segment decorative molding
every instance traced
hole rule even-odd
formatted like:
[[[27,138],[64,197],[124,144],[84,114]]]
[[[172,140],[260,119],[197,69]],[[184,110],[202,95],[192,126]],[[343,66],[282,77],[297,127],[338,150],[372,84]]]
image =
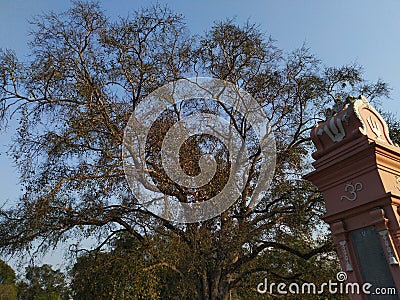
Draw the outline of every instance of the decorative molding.
[[[399,187],[400,181],[400,177],[396,175],[395,177],[396,181],[395,186],[394,184],[394,188],[400,191],[400,185]]]
[[[346,233],[345,225],[343,221],[341,220],[337,220],[336,222],[332,223],[331,224],[331,231],[334,236],[337,236]]]
[[[312,154],[313,158],[317,160],[323,156],[347,143],[352,142],[361,137],[364,143],[369,143],[369,141],[378,141],[383,144],[394,145],[390,138],[388,126],[384,119],[373,107],[363,95],[356,98],[349,96],[346,100],[345,106],[340,109],[334,111],[331,109],[327,119],[318,123],[313,129],[311,133],[311,139],[316,147],[317,151]],[[365,136],[368,138],[364,140]],[[332,116],[333,111],[334,115]]]
[[[367,119],[367,121],[373,133],[376,135],[377,139],[381,139],[381,137],[382,133],[378,124],[370,115]]]
[[[355,114],[363,126],[359,128],[359,129],[362,134],[367,135],[368,131],[366,126],[365,121],[361,113],[361,109],[367,109],[370,115],[368,116],[366,120],[371,129],[371,132],[374,133],[377,139],[382,141],[386,141],[389,145],[395,145],[390,138],[389,131],[387,124],[382,117],[374,108],[368,101],[366,97],[361,94],[358,99],[354,101],[353,105],[353,109]],[[378,125],[381,124],[382,126]]]
[[[347,192],[351,195],[350,197],[343,195],[341,196],[341,200],[355,201],[357,198],[357,192],[362,190],[363,189],[363,185],[362,182],[357,182],[354,184],[351,182],[350,182],[346,184],[344,188],[345,192]]]
[[[353,271],[353,268],[351,264],[350,265],[350,261],[348,253],[346,240],[343,240],[338,243],[341,245],[341,246],[344,259],[346,267],[346,271],[350,272]]]
[[[346,133],[343,126],[342,121],[348,122],[349,117],[348,117],[347,113],[341,118],[330,117],[329,124],[327,121],[324,126],[318,130],[317,135],[321,136],[324,132],[326,133],[333,142],[338,142],[342,141],[346,134]],[[337,120],[336,123],[338,124],[335,124],[335,120]]]
[[[397,265],[399,264],[393,252],[392,246],[389,239],[387,230],[383,230],[379,232],[384,242],[385,246],[389,259],[389,264],[393,265]]]
[[[378,231],[381,231],[389,229],[387,225],[389,220],[385,217],[385,211],[381,208],[375,208],[369,212],[369,214],[371,218],[371,225],[374,225]]]
[[[368,101],[366,97],[362,95],[360,95],[358,99],[353,102],[353,109],[356,116],[358,118],[362,125],[359,129],[362,134],[366,135],[367,131],[367,128],[363,118],[362,117],[360,111],[361,108],[364,107],[371,108],[371,106]]]

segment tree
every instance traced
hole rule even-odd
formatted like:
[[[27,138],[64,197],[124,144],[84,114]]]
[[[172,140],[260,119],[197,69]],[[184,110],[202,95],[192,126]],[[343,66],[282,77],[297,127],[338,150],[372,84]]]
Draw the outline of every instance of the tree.
[[[97,3],[76,1],[70,10],[62,14],[46,14],[34,20],[35,29],[30,46],[32,61],[21,62],[10,49],[0,52],[1,99],[1,115],[4,122],[14,116],[20,123],[14,146],[10,151],[20,169],[24,193],[15,208],[0,211],[0,250],[7,255],[39,245],[36,251],[43,252],[60,243],[73,243],[84,237],[96,237],[100,239],[95,251],[104,249],[116,234],[125,232],[140,245],[141,252],[132,253],[141,261],[143,270],[169,269],[158,277],[165,287],[174,288],[172,281],[178,278],[183,298],[226,299],[233,293],[246,299],[257,298],[256,285],[266,277],[271,281],[321,281],[334,278],[337,266],[331,239],[323,231],[315,238],[316,227],[321,225],[319,217],[324,211],[322,198],[315,187],[300,178],[309,170],[309,154],[312,149],[308,133],[316,122],[324,119],[329,106],[342,107],[348,94],[364,93],[371,100],[388,95],[388,87],[384,82],[370,83],[362,79],[362,68],[356,65],[325,67],[305,46],[286,55],[254,25],[249,23],[240,26],[229,20],[217,23],[197,42],[189,34],[182,17],[161,6],[144,9],[113,23],[107,20]],[[178,224],[166,220],[143,208],[131,192],[125,180],[121,153],[124,129],[132,112],[151,92],[169,82],[199,74],[226,81],[250,93],[264,110],[274,131],[277,151],[276,169],[270,189],[253,209],[251,203],[256,191],[257,179],[261,177],[257,140],[242,115],[219,103],[189,99],[179,107],[168,108],[154,123],[147,139],[146,162],[152,174],[152,182],[167,195],[188,203],[201,203],[220,191],[228,176],[229,166],[228,155],[218,139],[205,135],[195,135],[183,143],[179,163],[188,176],[197,175],[201,170],[199,157],[214,153],[218,177],[204,188],[186,189],[172,181],[163,171],[160,150],[161,137],[180,117],[202,111],[227,117],[230,125],[236,128],[249,149],[251,164],[244,189],[235,203],[227,210],[211,220],[188,224]],[[79,261],[89,264],[102,265],[108,254],[99,254],[97,262],[84,255]],[[173,299],[175,291],[164,289],[163,299]],[[134,273],[136,282],[142,282],[139,273]],[[319,274],[322,265],[325,276]],[[151,253],[151,261],[144,260]]]
[[[125,233],[121,233],[116,236],[111,243],[112,250],[106,252],[86,253],[78,258],[71,271],[73,298],[77,300],[82,299],[170,299],[195,298],[194,289],[189,289],[183,285],[182,274],[178,274],[176,270],[171,269],[171,265],[154,261],[152,250],[144,247],[133,237]],[[153,241],[158,247],[162,247],[162,242]]]
[[[59,270],[55,270],[49,265],[45,264],[41,266],[27,266],[24,280],[18,283],[18,299],[27,300],[69,300],[69,290],[66,281],[65,275]]]
[[[15,284],[16,282],[16,276],[14,270],[7,264],[4,261],[0,260],[0,299],[9,300],[16,300],[17,298],[17,289]]]

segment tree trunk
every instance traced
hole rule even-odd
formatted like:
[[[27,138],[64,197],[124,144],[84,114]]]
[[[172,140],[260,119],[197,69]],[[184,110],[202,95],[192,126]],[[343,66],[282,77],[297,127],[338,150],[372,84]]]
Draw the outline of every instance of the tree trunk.
[[[196,286],[199,300],[229,300],[229,290],[226,278],[221,276],[221,269],[217,269],[219,270],[214,270],[208,273],[199,274],[199,279],[198,277]]]

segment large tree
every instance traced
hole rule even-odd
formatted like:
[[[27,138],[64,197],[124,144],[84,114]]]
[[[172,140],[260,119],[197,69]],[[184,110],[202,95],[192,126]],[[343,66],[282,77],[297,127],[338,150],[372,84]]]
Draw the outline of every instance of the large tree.
[[[232,20],[218,22],[201,37],[196,39],[190,35],[182,17],[165,8],[157,6],[144,9],[113,22],[107,19],[97,3],[74,2],[73,7],[65,13],[43,15],[35,19],[28,61],[21,61],[11,49],[0,51],[0,109],[3,125],[11,118],[16,118],[19,124],[14,144],[10,152],[20,169],[23,192],[15,208],[0,210],[0,249],[5,254],[35,250],[42,254],[60,243],[70,244],[87,237],[95,237],[99,240],[95,251],[103,250],[117,233],[124,232],[135,239],[135,255],[145,255],[143,270],[169,269],[158,274],[180,281],[180,298],[195,294],[198,299],[227,299],[232,293],[248,299],[258,297],[255,289],[264,277],[283,282],[299,281],[318,282],[332,278],[337,267],[327,229],[319,231],[319,217],[324,211],[322,199],[315,187],[300,178],[310,169],[310,143],[309,132],[316,122],[324,119],[329,106],[342,107],[348,94],[365,94],[370,100],[388,94],[388,88],[383,82],[369,83],[363,79],[362,69],[358,66],[326,67],[304,46],[288,54],[282,51],[253,24],[236,25]],[[203,202],[220,191],[229,171],[229,156],[216,138],[208,135],[195,135],[182,144],[179,163],[186,174],[194,176],[200,172],[199,158],[204,154],[215,154],[218,176],[216,181],[197,189],[183,188],[171,180],[162,169],[160,149],[162,137],[182,115],[193,115],[197,111],[217,114],[222,110],[251,150],[251,166],[244,189],[232,207],[211,220],[188,224],[179,224],[168,221],[145,209],[130,191],[125,179],[121,153],[125,127],[132,112],[154,90],[171,81],[198,74],[229,82],[250,93],[264,110],[275,135],[277,151],[276,169],[270,189],[253,210],[250,204],[260,172],[257,141],[241,115],[218,103],[213,105],[192,99],[179,107],[175,106],[161,114],[151,127],[146,146],[146,162],[152,173],[152,182],[165,194],[185,202]],[[178,285],[169,282],[171,291],[162,297],[173,299],[177,294],[172,289]]]

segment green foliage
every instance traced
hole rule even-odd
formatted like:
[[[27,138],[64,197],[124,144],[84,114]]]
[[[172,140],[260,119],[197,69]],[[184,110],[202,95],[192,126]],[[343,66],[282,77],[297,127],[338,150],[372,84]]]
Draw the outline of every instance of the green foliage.
[[[17,288],[15,285],[11,284],[0,284],[0,299],[3,300],[17,300]]]
[[[98,253],[95,257],[89,256],[85,256],[79,257],[72,271],[73,279],[72,287],[74,290],[74,299],[119,299],[159,299],[158,279],[154,272],[145,272],[140,264],[141,255],[131,255],[122,257],[117,254],[111,253]]]
[[[400,122],[396,116],[392,113],[388,112],[381,112],[382,115],[387,123],[390,137],[393,142],[398,145],[400,144]]]
[[[15,271],[7,264],[4,261],[0,260],[0,299],[5,300],[16,300],[17,298],[17,287],[15,286],[16,280],[16,278]]]
[[[34,298],[32,299],[37,300],[63,300],[63,298],[62,298],[57,294],[59,293],[54,292],[50,292],[48,293],[46,294],[48,295],[34,296]]]
[[[182,299],[195,298],[195,290],[184,284],[189,284],[178,270],[174,268],[174,263],[165,257],[165,263],[161,263],[154,257],[160,255],[173,256],[172,251],[165,248],[174,246],[165,240],[153,241],[152,247],[143,245],[126,233],[122,233],[112,240],[111,245],[112,249],[107,252],[98,252],[79,256],[71,271],[72,282],[71,287],[73,291],[73,298],[77,300],[82,299],[149,299]],[[155,252],[154,246],[158,248]]]
[[[11,284],[11,285],[15,284],[16,277],[15,272],[9,265],[4,262],[5,261],[0,260],[0,284]]]
[[[65,275],[59,270],[55,270],[49,265],[45,264],[41,266],[28,266],[25,270],[25,277],[23,281],[19,282],[18,287],[18,298],[21,300],[69,300],[69,289],[67,285]]]

